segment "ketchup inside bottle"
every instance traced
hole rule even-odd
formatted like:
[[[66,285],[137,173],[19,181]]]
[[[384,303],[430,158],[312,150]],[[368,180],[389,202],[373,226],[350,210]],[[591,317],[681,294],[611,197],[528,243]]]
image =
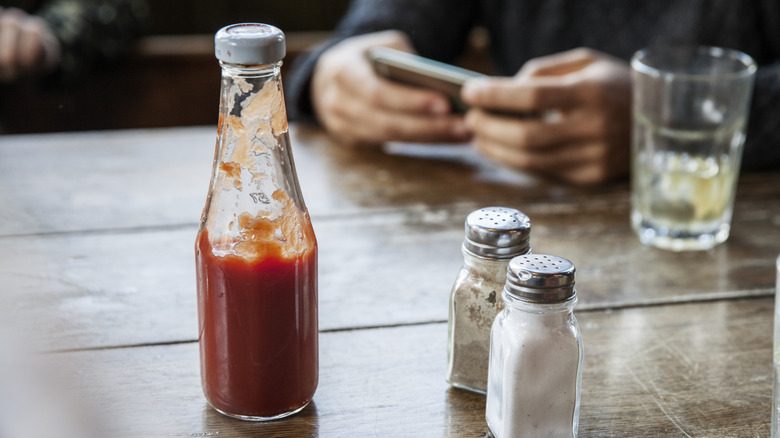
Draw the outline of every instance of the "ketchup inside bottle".
[[[231,251],[224,254],[212,244],[206,229],[198,234],[196,247],[202,387],[207,400],[215,409],[232,416],[268,419],[293,413],[301,409],[311,400],[318,383],[317,258],[317,247],[312,232],[303,251],[287,251],[280,242],[251,242],[251,258]]]

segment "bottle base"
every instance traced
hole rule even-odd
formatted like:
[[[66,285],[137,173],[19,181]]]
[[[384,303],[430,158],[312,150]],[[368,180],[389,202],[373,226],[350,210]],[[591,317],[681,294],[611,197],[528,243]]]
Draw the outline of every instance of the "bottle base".
[[[456,382],[450,381],[448,379],[448,383],[453,387],[458,389],[480,394],[484,395],[486,394],[486,390],[485,389],[477,388],[464,384]]]
[[[210,407],[221,414],[226,416],[244,421],[257,422],[263,422],[276,420],[284,418],[298,413],[306,407],[311,401],[307,401],[304,405],[291,411],[287,412],[274,416],[266,417],[235,414],[221,410],[215,407],[209,403]]]
[[[676,252],[689,251],[704,251],[712,249],[716,246],[724,242],[728,239],[730,232],[730,226],[724,225],[714,230],[709,230],[695,233],[691,232],[671,232],[670,230],[651,226],[644,222],[639,223],[635,222],[633,227],[640,240],[643,244]]]

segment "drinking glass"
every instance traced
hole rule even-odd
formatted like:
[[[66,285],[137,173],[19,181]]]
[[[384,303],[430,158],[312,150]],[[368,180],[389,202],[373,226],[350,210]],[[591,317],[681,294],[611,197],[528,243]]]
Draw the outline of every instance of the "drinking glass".
[[[674,251],[706,250],[726,241],[729,235],[734,201],[756,68],[751,57],[739,51],[715,47],[694,46],[690,47],[651,47],[636,52],[631,61],[633,90],[632,173],[631,222],[642,243]]]
[[[778,256],[776,263],[776,286],[775,303],[774,326],[773,349],[773,392],[772,411],[771,434],[771,438],[780,438],[780,301],[777,296],[780,295],[780,256]]]

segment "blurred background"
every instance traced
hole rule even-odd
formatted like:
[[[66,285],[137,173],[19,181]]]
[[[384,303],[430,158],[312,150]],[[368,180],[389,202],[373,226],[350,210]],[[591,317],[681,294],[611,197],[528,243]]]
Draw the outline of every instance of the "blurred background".
[[[287,33],[288,53],[283,66],[290,66],[296,56],[313,45],[326,39],[348,6],[350,0],[292,0],[275,2],[236,0],[194,0],[185,2],[180,0],[153,0],[148,2],[151,15],[146,33],[117,61],[99,68],[75,83],[54,87],[42,87],[27,82],[0,87],[0,115],[5,133],[54,132],[216,124],[217,120],[220,69],[213,53],[213,35],[220,27],[237,22],[262,22],[275,25]]]

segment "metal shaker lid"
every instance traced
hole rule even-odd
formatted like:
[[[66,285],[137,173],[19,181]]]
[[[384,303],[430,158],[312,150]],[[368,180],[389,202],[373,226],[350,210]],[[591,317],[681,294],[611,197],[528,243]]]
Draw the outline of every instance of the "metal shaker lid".
[[[577,294],[574,288],[575,280],[575,268],[572,262],[564,258],[556,256],[539,254],[528,254],[514,257],[509,263],[505,288],[506,292],[522,300],[540,303],[557,303],[569,300]]]
[[[258,65],[274,63],[283,59],[286,53],[285,34],[279,29],[271,25],[256,23],[241,23],[227,26],[219,30],[215,36],[215,54],[218,59],[226,63],[244,65]]]
[[[530,231],[531,227],[530,218],[518,210],[504,207],[488,207],[471,212],[465,220],[465,239],[462,247],[467,251],[479,257],[506,259],[530,252]]]

